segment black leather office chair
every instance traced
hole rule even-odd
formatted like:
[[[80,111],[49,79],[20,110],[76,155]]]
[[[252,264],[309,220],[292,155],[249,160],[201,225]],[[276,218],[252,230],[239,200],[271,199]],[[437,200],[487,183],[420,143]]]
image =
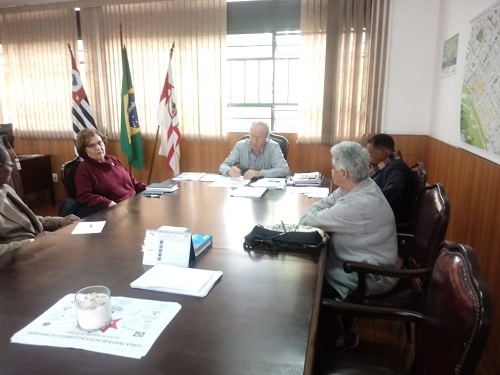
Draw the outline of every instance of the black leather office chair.
[[[75,175],[75,171],[79,165],[83,160],[79,155],[72,160],[65,163],[61,167],[61,179],[67,195],[67,197],[71,198],[76,199]]]
[[[61,180],[65,189],[67,196],[67,198],[63,200],[59,207],[58,215],[63,217],[70,214],[75,214],[82,218],[89,214],[86,209],[86,207],[78,202],[77,198],[75,180],[75,172],[78,166],[83,160],[79,155],[72,160],[65,163],[61,166]]]
[[[482,277],[475,254],[470,246],[443,242],[431,271],[422,269],[421,273],[430,275],[428,295],[422,312],[401,309],[377,307],[354,304],[333,300],[322,301],[324,305],[338,314],[397,320],[414,323],[419,327],[415,343],[414,358],[410,366],[404,368],[391,351],[387,349],[384,358],[374,356],[380,343],[363,342],[365,348],[357,348],[345,353],[320,353],[316,358],[315,374],[323,375],[344,374],[425,374],[429,375],[454,374],[474,374],[487,340],[492,320],[492,304],[489,289]]]
[[[287,159],[289,144],[289,142],[286,137],[277,134],[271,133],[269,133],[269,138],[273,140],[278,143],[282,151],[285,160]],[[242,139],[246,139],[250,137],[248,135],[241,138]]]
[[[408,221],[404,223],[397,223],[397,229],[398,233],[413,233],[414,229],[419,206],[424,188],[427,186],[427,173],[424,166],[423,162],[418,162],[411,167],[413,178],[413,188],[411,200],[409,210],[408,217]]]

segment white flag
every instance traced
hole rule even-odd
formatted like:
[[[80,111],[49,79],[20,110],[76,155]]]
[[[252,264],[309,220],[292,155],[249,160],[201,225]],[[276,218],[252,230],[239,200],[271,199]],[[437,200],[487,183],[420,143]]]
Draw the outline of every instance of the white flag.
[[[180,174],[180,168],[179,164],[180,156],[180,146],[181,136],[177,112],[175,89],[172,72],[172,54],[170,57],[166,79],[161,95],[158,111],[158,122],[161,127],[161,142],[159,152],[159,154],[167,157],[167,166],[174,173],[174,177]]]

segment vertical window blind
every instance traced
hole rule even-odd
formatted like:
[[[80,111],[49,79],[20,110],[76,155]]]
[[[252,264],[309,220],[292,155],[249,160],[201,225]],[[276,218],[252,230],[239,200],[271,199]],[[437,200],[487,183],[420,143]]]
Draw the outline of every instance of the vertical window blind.
[[[195,140],[221,140],[225,138],[226,93],[228,89],[226,60],[227,4],[222,0],[173,0],[84,7],[80,11],[81,33],[84,49],[84,65],[79,68],[86,78],[84,85],[98,126],[111,138],[118,138],[120,130],[121,86],[122,80],[121,41],[126,45],[140,124],[143,137],[153,139],[157,128],[157,109],[168,66],[170,49],[175,41],[172,64],[181,130],[184,138]],[[333,144],[345,139],[362,141],[368,134],[381,131],[390,1],[378,0],[301,0],[301,65],[299,105],[303,120],[298,132],[299,142]],[[67,43],[76,51],[78,37],[75,9],[53,9],[0,14],[0,42],[3,47],[3,72],[5,77],[0,108],[0,122],[15,123],[16,135],[30,137],[72,137],[71,99],[71,64]]]

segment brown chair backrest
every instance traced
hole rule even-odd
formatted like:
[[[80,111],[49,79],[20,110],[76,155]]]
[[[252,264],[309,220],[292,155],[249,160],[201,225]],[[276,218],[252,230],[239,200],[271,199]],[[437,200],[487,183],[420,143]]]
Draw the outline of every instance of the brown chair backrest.
[[[409,217],[411,221],[415,220],[422,194],[423,191],[427,184],[427,173],[424,166],[423,162],[417,162],[411,169],[413,177],[413,194],[412,201],[410,207]]]
[[[65,163],[61,166],[61,179],[65,188],[68,197],[76,199],[75,173],[76,169],[83,160],[79,155],[72,160]]]
[[[415,359],[413,365],[419,374],[474,374],[486,342],[491,323],[492,315],[491,297],[488,288],[481,275],[475,254],[470,246],[444,242],[441,247],[432,271],[426,301],[423,312],[424,317],[419,326],[415,349]]]
[[[398,233],[404,233],[413,234],[414,232],[415,223],[423,190],[427,185],[427,173],[424,166],[423,162],[418,162],[410,168],[412,173],[413,180],[411,196],[408,212],[407,221],[403,222],[397,223],[397,229]]]
[[[287,159],[289,144],[289,142],[286,137],[277,134],[271,133],[269,133],[269,138],[273,140],[278,143],[282,151],[285,160]],[[241,138],[242,139],[246,139],[250,137],[248,135]]]
[[[412,261],[415,262],[414,267],[422,267],[420,268],[432,267],[437,254],[440,243],[445,239],[450,213],[450,205],[444,187],[441,183],[424,187],[421,196],[414,229],[414,240],[410,250]]]

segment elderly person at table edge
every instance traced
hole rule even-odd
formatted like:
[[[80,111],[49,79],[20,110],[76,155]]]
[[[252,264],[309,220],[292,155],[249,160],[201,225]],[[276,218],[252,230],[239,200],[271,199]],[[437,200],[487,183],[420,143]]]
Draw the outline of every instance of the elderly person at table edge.
[[[80,156],[84,159],[75,171],[75,183],[77,196],[77,200],[90,208],[88,214],[112,206],[145,190],[147,185],[144,182],[136,180],[132,175],[115,156],[106,154],[106,137],[101,133],[94,129],[84,129],[79,132],[75,141],[76,148]]]
[[[329,298],[344,299],[355,291],[358,285],[357,273],[346,273],[343,268],[343,261],[356,261],[390,267],[399,268],[399,259],[397,249],[396,224],[392,209],[378,186],[369,176],[369,158],[368,151],[356,142],[345,141],[331,147],[332,161],[332,183],[338,187],[333,193],[317,202],[305,210],[300,220],[300,224],[314,226],[332,233],[327,254],[324,283],[324,295]],[[396,284],[398,279],[367,274],[366,285],[366,294],[378,294],[391,290]],[[350,333],[350,343],[344,344],[355,347],[359,338]],[[339,347],[345,343],[340,342]],[[342,332],[345,336],[348,332]]]
[[[237,177],[242,176],[246,179],[251,179],[263,177],[286,177],[291,173],[287,162],[284,157],[279,144],[273,140],[269,138],[269,126],[264,121],[257,121],[252,123],[248,138],[238,141],[229,155],[219,168],[220,174],[232,177]]]
[[[26,243],[33,241],[36,237],[45,233],[45,231],[53,231],[79,220],[77,216],[73,215],[69,215],[65,217],[44,217],[35,215],[27,205],[22,200],[8,183],[12,175],[12,171],[15,166],[12,162],[9,152],[0,143],[0,256],[22,246]]]

